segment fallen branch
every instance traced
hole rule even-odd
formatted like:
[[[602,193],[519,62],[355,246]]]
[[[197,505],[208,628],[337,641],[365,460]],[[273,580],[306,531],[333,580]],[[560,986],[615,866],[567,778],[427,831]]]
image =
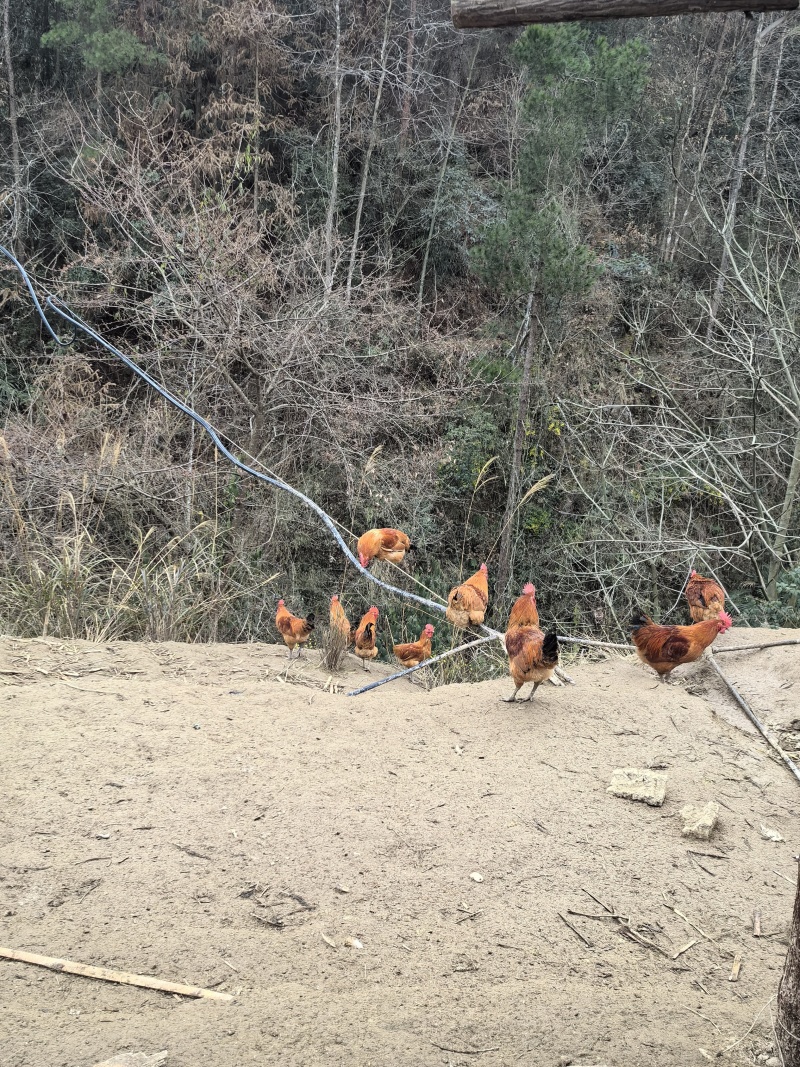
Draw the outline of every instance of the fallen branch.
[[[739,645],[727,647],[719,647],[714,650],[717,653],[725,653],[737,651],[749,651],[782,646],[800,645],[800,639],[791,639],[782,641],[749,645]]]
[[[430,1043],[435,1047],[443,1051],[447,1051],[459,1055],[477,1055],[495,1051],[499,1051],[499,1046],[482,1049],[473,1049],[469,1050],[465,1049],[457,1049],[441,1045],[436,1042],[432,1041]]]
[[[45,956],[20,950],[0,947],[0,958],[23,962],[47,968],[55,972],[72,974],[120,984],[125,984],[172,993],[182,996],[228,1002],[234,999],[233,995],[193,986],[161,980],[157,978],[104,968],[73,961]]]
[[[709,651],[709,662],[715,671],[727,686],[737,703],[767,742],[778,754],[795,778],[800,782],[800,770],[778,743],[770,734],[738,691],[716,662],[713,652]]]

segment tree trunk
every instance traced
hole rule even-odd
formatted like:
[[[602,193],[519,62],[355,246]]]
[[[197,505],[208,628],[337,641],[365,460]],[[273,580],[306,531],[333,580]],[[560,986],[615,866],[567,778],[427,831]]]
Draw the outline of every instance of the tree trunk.
[[[377,139],[379,112],[382,93],[387,71],[386,64],[389,37],[390,19],[392,7],[392,0],[388,0],[380,60],[381,66],[381,72],[373,112],[372,123],[368,145],[363,164],[361,184],[354,226],[354,232],[346,285],[346,302],[349,302],[357,255],[361,221],[365,197],[371,158]]]
[[[398,147],[400,155],[403,154],[410,124],[412,87],[414,64],[415,25],[416,19],[417,0],[410,0],[406,46],[406,59]]]
[[[751,125],[755,106],[759,64],[764,37],[764,17],[762,13],[759,17],[754,41],[749,84],[748,103],[740,137],[739,146],[733,170],[725,222],[723,228],[723,251],[716,283],[710,304],[710,314],[706,337],[709,339],[713,330],[724,290],[725,278],[730,259],[730,247],[735,226],[738,201],[744,174]]]
[[[335,55],[333,138],[331,166],[331,183],[325,229],[324,245],[325,251],[324,278],[324,288],[326,299],[332,292],[335,269],[333,256],[334,226],[338,194],[339,160],[341,137],[342,77],[341,60],[341,21],[340,0],[334,1],[335,22]]]
[[[782,1058],[783,1067],[800,1067],[800,867],[789,940],[789,946],[778,991],[777,1002],[776,1031],[778,1043]]]
[[[260,123],[261,113],[259,80],[260,76],[259,61],[259,45],[257,40],[255,55],[254,89],[255,95],[255,123],[254,146],[253,195],[253,210],[257,225],[259,207],[259,187]]]
[[[528,333],[518,398],[511,467],[509,474],[507,498],[502,527],[496,588],[496,596],[501,599],[506,593],[511,571],[511,552],[515,523],[515,515],[518,504],[520,479],[525,445],[525,421],[527,415],[534,358],[538,345],[537,295],[532,291],[529,297],[526,315],[528,322]]]
[[[689,219],[690,211],[698,196],[698,186],[704,170],[705,162],[718,110],[727,93],[730,79],[739,45],[739,34],[735,32],[725,71],[724,77],[719,81],[719,87],[711,108],[706,125],[704,137],[695,169],[693,184],[685,205],[682,217],[673,236],[665,262],[674,262],[681,235]],[[709,84],[716,82],[717,60],[714,65],[708,79]],[[726,25],[723,29],[720,44],[721,49],[730,16],[726,16]]]
[[[720,32],[715,55],[710,71],[704,71],[702,63],[702,52],[706,38],[702,40],[697,57],[697,68],[691,90],[691,100],[685,119],[682,135],[679,139],[677,131],[673,151],[673,166],[674,188],[669,220],[663,240],[661,257],[663,262],[673,262],[678,242],[678,236],[682,223],[688,214],[689,204],[685,205],[683,218],[679,224],[677,217],[679,208],[680,195],[684,187],[682,179],[687,145],[694,125],[702,113],[706,96],[711,87],[718,84],[718,70],[724,49],[730,17],[726,15]],[[712,106],[706,137],[700,156],[698,168],[702,167],[707,142],[709,138],[719,96]],[[722,83],[724,88],[728,77]]]
[[[416,331],[419,332],[427,271],[430,250],[436,226],[439,203],[452,147],[460,118],[469,92],[472,75],[479,48],[479,43],[474,50],[465,87],[462,96],[457,113],[451,124],[445,152],[440,172],[431,212],[431,219],[425,249],[418,290],[416,314]]]
[[[775,117],[777,96],[780,83],[785,44],[788,33],[783,33],[781,39],[773,79],[773,85],[764,136],[763,153],[760,165],[758,169],[758,186],[755,209],[753,213],[753,219],[760,219],[761,211],[762,195],[767,174],[767,155],[770,144],[770,138]]]
[[[800,426],[796,431],[795,444],[792,461],[787,481],[787,485],[778,525],[777,533],[773,544],[774,554],[770,562],[766,592],[768,600],[773,601],[777,600],[777,580],[781,567],[780,558],[785,548],[791,524],[791,520],[800,484]]]
[[[10,0],[3,0],[3,40],[8,90],[8,105],[11,140],[12,172],[13,183],[12,196],[13,209],[12,240],[15,251],[19,251],[19,235],[22,228],[22,175],[20,145],[18,129],[17,103],[11,45],[10,14]]]

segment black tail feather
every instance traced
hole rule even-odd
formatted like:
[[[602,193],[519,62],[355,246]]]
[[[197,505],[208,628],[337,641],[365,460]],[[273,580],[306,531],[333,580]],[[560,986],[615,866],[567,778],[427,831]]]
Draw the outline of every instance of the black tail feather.
[[[545,660],[558,662],[558,632],[554,630],[545,634],[542,646],[542,655]]]

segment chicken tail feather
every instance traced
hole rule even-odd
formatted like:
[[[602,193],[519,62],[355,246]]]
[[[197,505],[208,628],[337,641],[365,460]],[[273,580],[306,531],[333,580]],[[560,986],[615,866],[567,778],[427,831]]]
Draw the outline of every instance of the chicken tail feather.
[[[558,661],[558,634],[555,630],[544,635],[542,646],[542,658],[546,661]]]

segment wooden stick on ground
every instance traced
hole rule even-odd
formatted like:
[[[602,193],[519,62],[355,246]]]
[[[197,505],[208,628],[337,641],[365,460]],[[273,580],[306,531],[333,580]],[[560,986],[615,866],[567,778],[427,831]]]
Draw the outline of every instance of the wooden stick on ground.
[[[0,947],[0,958],[18,961],[44,967],[57,972],[73,974],[116,983],[148,988],[194,998],[202,998],[225,1002],[232,1002],[235,998],[230,994],[158,979],[153,977],[112,970],[105,968],[4,947]]]
[[[744,699],[716,662],[713,651],[709,649],[709,655],[708,660],[715,671],[726,684],[737,703],[767,742],[778,754],[796,779],[800,782],[800,770],[778,743],[770,734],[757,717],[750,706]]]
[[[738,645],[727,647],[719,647],[714,650],[717,653],[725,653],[737,651],[744,651],[759,650],[774,647],[796,645],[800,645],[800,639],[794,639],[775,642],[763,643],[748,645]]]

